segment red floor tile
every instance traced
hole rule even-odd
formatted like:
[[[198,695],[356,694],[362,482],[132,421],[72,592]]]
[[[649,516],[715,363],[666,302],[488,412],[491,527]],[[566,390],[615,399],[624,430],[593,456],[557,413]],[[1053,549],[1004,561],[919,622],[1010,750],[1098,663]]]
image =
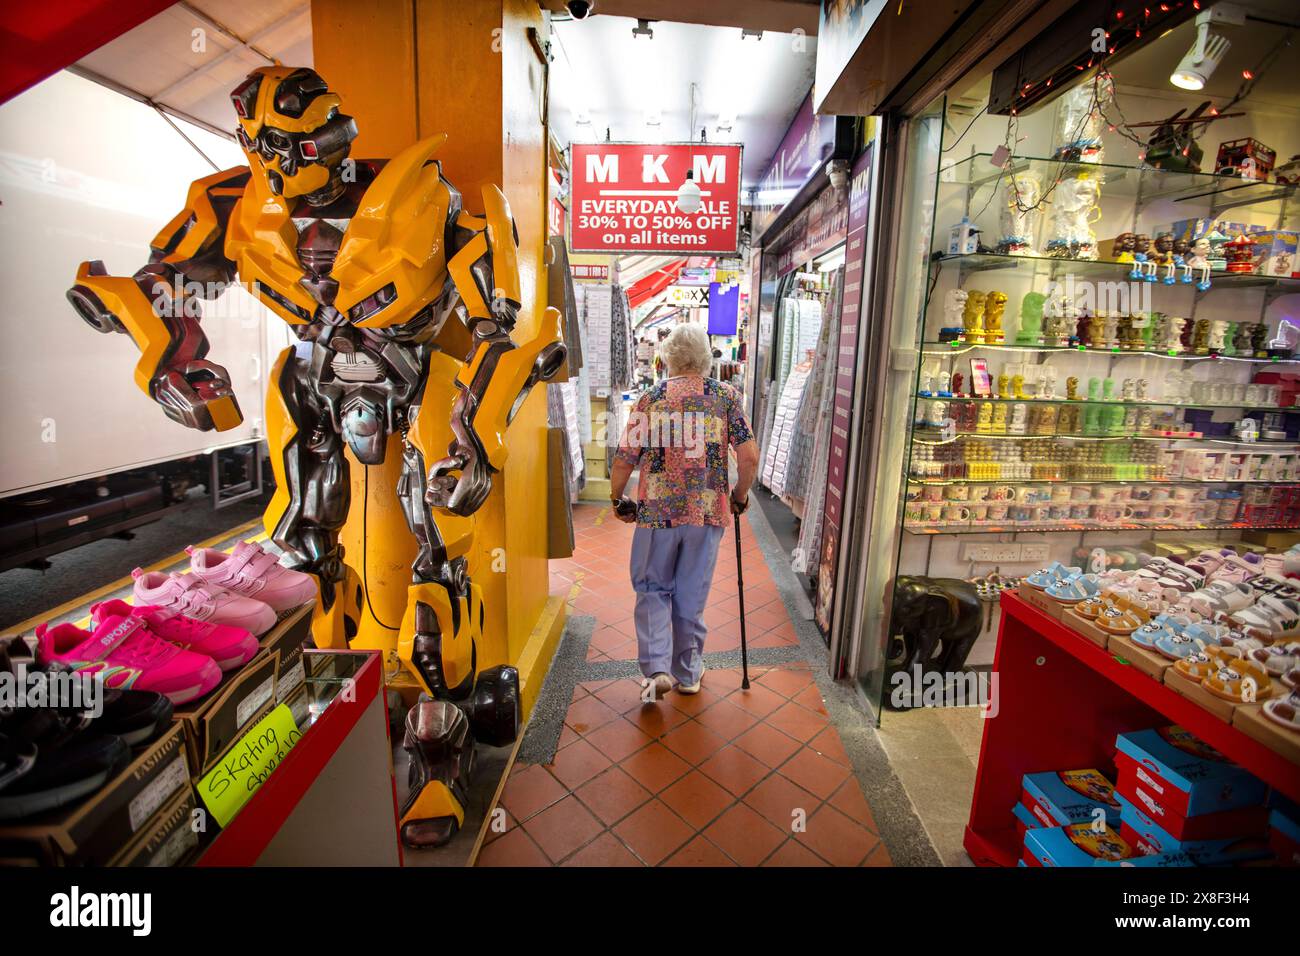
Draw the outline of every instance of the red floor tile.
[[[606,831],[569,858],[562,865],[566,867],[640,867],[645,866],[625,845],[610,833]]]
[[[741,866],[757,866],[786,839],[786,833],[773,825],[751,808],[743,804],[736,804],[728,810],[716,821],[703,831],[705,836],[717,845]]]
[[[766,867],[825,867],[829,865],[824,859],[802,846],[797,840],[790,838],[760,865]]]
[[[541,765],[516,765],[502,793],[501,804],[516,820],[525,820],[564,797],[568,791]]]
[[[791,834],[794,823],[800,819],[805,820],[818,809],[822,800],[778,774],[774,774],[759,782],[744,798],[744,803],[758,812],[767,820],[786,832]]]
[[[658,793],[683,776],[691,769],[689,764],[661,744],[656,742],[620,762],[620,766],[635,780],[653,793]]]
[[[662,737],[662,744],[690,764],[697,765],[706,760],[726,744],[726,740],[695,720],[688,720]]]
[[[695,769],[659,794],[662,801],[697,830],[703,829],[735,801],[735,797],[699,771]]]
[[[725,853],[703,836],[697,836],[661,865],[668,867],[703,867],[736,866],[735,862],[730,859]]]
[[[748,731],[736,738],[734,744],[770,768],[774,769],[780,766],[802,747],[800,743],[764,722],[760,722]]]
[[[612,767],[586,783],[576,791],[576,795],[588,809],[607,826],[611,826],[638,808],[651,798],[651,793],[620,768]]]
[[[517,827],[481,849],[475,865],[487,867],[526,867],[531,866],[550,867],[552,862],[523,829]]]
[[[807,819],[806,831],[793,834],[797,841],[834,866],[858,866],[881,840],[877,835],[870,832],[831,806],[825,805]]]
[[[558,751],[552,764],[547,767],[558,781],[571,790],[575,789],[610,766],[612,762],[587,741],[580,739]]]
[[[653,739],[634,724],[621,717],[589,733],[586,739],[612,761],[618,762],[651,743]]]
[[[770,773],[770,769],[753,757],[736,747],[730,746],[724,748],[700,765],[699,769],[720,785],[736,796],[741,796]]]
[[[657,799],[649,802],[613,828],[613,832],[646,864],[652,866],[657,865],[690,840],[695,833],[688,825],[663,803]]]
[[[824,757],[807,747],[804,747],[780,767],[780,773],[797,784],[824,799],[832,795],[849,776],[848,769]]]
[[[536,843],[553,863],[557,863],[591,840],[604,830],[602,823],[572,794],[522,824],[522,828]]]

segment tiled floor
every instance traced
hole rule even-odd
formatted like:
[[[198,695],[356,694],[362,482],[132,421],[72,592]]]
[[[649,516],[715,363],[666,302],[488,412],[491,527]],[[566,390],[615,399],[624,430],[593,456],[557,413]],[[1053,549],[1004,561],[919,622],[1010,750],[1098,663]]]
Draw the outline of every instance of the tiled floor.
[[[491,830],[477,863],[484,866],[537,866],[889,865],[890,858],[806,662],[750,666],[751,688],[742,691],[740,668],[710,670],[697,696],[671,695],[656,704],[643,704],[636,678],[581,681],[574,689],[553,761],[548,764],[516,764],[503,792],[504,828]],[[587,661],[635,661],[634,598],[625,569],[632,528],[613,519],[606,507],[583,506],[574,510],[578,546],[573,559],[552,563],[552,592],[567,592],[572,611],[596,618]],[[746,520],[742,522],[747,636],[751,647],[798,646],[796,633]],[[734,537],[724,537],[706,616],[710,628],[706,653],[737,648],[740,640]]]

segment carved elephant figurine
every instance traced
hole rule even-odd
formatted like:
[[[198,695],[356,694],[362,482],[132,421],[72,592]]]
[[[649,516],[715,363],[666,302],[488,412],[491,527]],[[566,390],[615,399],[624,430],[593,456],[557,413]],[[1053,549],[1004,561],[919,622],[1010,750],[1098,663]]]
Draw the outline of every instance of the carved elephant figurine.
[[[933,670],[948,674],[959,671],[982,629],[982,608],[975,585],[959,579],[901,575],[896,579],[892,614],[894,638],[888,665],[890,671],[909,670],[918,663],[924,672]]]

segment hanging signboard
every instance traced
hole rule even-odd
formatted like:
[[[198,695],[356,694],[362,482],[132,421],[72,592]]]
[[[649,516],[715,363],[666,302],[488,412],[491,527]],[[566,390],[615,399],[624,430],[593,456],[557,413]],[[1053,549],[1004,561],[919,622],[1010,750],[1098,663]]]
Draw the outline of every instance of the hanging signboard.
[[[667,291],[667,300],[670,304],[693,308],[703,308],[709,306],[709,285],[673,285]]]
[[[571,146],[570,221],[570,250],[576,252],[625,253],[658,253],[732,255],[738,251],[741,160],[742,146],[698,143],[676,144],[576,143]],[[689,170],[702,195],[700,210],[687,214],[678,209],[677,194]]]
[[[836,138],[836,118],[831,116],[818,116],[813,109],[811,90],[795,115],[760,183],[754,196],[754,213],[752,226],[755,237],[761,237],[785,204],[790,201],[834,150]]]

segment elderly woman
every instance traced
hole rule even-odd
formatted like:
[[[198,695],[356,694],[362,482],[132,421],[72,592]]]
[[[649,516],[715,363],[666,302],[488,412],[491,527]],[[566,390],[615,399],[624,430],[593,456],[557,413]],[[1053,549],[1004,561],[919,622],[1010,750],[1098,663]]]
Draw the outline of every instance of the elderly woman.
[[[699,323],[677,326],[659,346],[668,377],[642,394],[629,417],[614,463],[611,479],[611,494],[619,520],[636,523],[629,568],[636,597],[635,623],[645,696],[659,698],[675,687],[680,694],[698,693],[704,668],[702,654],[706,631],[702,618],[724,529],[732,513],[744,512],[759,460],[758,447],[742,409],[740,394],[732,386],[707,377],[714,359],[708,335]],[[623,495],[630,476],[639,467],[638,496],[634,506]],[[728,448],[736,453],[737,483],[729,488]]]

